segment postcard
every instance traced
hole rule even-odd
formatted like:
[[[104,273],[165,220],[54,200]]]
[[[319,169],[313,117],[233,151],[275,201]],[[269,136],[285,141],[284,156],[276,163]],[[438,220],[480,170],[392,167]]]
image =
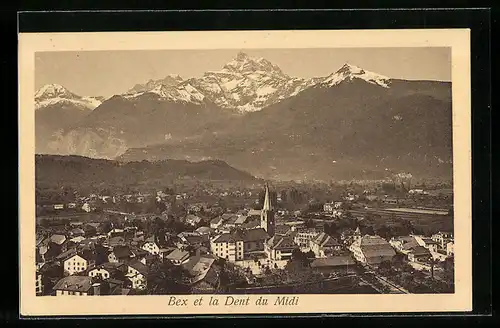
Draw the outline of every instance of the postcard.
[[[466,29],[393,30],[202,31],[188,32],[24,33],[19,34],[20,222],[20,308],[22,316],[117,315],[156,315],[432,312],[472,311],[470,32]]]

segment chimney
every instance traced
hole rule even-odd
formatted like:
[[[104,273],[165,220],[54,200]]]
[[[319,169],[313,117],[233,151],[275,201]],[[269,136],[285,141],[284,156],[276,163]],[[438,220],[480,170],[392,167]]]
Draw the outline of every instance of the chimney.
[[[100,295],[101,289],[101,284],[99,283],[95,283],[92,285],[93,291],[93,295],[98,296]]]

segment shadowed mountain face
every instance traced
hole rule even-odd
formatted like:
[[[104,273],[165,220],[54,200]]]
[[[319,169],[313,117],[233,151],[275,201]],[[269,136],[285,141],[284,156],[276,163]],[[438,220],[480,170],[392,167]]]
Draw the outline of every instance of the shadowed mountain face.
[[[209,72],[199,79],[171,79],[165,84],[160,80],[136,86],[126,94],[108,99],[90,113],[48,138],[48,152],[59,154],[75,154],[93,157],[116,158],[122,161],[177,159],[198,160],[216,159],[260,177],[287,180],[303,180],[368,179],[386,177],[387,169],[409,171],[416,176],[450,178],[452,174],[451,84],[446,82],[396,80],[347,64],[327,77],[299,81],[284,75],[278,67],[262,59],[256,60],[240,54],[219,72]],[[243,114],[241,105],[248,109]]]

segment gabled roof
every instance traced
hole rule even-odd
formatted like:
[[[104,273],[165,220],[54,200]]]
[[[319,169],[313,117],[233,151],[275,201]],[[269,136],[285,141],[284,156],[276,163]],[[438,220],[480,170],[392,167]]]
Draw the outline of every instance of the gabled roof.
[[[188,222],[192,222],[197,223],[201,222],[202,219],[198,216],[192,214],[188,214],[186,217],[185,221]]]
[[[247,216],[260,216],[261,214],[261,210],[250,209],[247,214]]]
[[[223,218],[221,217],[217,217],[213,219],[210,222],[210,224],[216,224],[216,225],[221,223],[223,220]]]
[[[53,288],[53,290],[75,291],[80,292],[88,292],[92,285],[92,279],[87,276],[79,276],[73,275],[60,279]]]
[[[127,258],[131,256],[131,252],[129,247],[124,245],[118,245],[113,247],[113,252],[116,258]]]
[[[275,227],[275,234],[280,234],[284,235],[288,234],[291,230],[291,227],[288,225],[278,225],[276,226]]]
[[[259,220],[252,220],[247,222],[242,225],[242,228],[247,229],[252,229],[260,227],[261,224]]]
[[[201,234],[206,234],[211,232],[211,228],[209,227],[200,227],[195,230],[195,231]]]
[[[78,254],[76,248],[71,248],[64,252],[63,252],[56,256],[56,260],[63,261],[65,261],[70,258]]]
[[[189,258],[189,252],[180,250],[179,249],[175,249],[175,250],[166,256],[166,259],[173,261],[182,261],[188,258]]]
[[[367,259],[370,258],[377,258],[390,257],[396,255],[396,254],[393,248],[388,244],[378,244],[376,245],[369,245],[361,246],[361,249],[364,255]]]
[[[416,246],[410,252],[416,256],[430,256],[431,254],[429,250],[422,246],[418,246],[420,245]]]
[[[59,234],[55,234],[50,237],[50,241],[58,245],[62,245],[66,240],[66,236],[64,235]]]
[[[322,247],[335,247],[341,245],[335,239],[323,232],[321,233],[313,239],[313,243],[317,244]]]
[[[255,241],[259,241],[268,239],[269,237],[268,233],[262,228],[256,228],[254,229],[244,230],[243,233],[243,240],[246,242]]]
[[[139,261],[134,261],[130,263],[129,262],[129,267],[131,267],[136,270],[143,275],[147,275],[149,272],[149,268],[141,262]]]
[[[267,243],[270,248],[277,250],[283,250],[288,249],[299,248],[298,247],[294,242],[292,237],[276,235],[269,239]]]
[[[124,244],[125,243],[125,239],[121,236],[114,236],[116,237],[109,238],[108,243],[111,246]]]
[[[77,236],[79,237],[75,237],[69,240],[71,241],[71,242],[79,244],[80,243],[84,241],[85,239],[85,237],[81,236]]]
[[[234,223],[237,224],[241,224],[245,223],[248,217],[244,215],[240,215],[235,221]]]

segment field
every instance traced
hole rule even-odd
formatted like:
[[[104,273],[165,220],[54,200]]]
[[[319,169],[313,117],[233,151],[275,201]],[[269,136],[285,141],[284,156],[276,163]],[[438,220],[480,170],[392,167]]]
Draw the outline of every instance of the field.
[[[435,215],[404,211],[393,211],[385,209],[359,209],[355,210],[349,210],[354,217],[363,217],[371,222],[376,226],[383,225],[389,226],[394,225],[399,225],[405,221],[409,221],[413,226],[424,230],[424,232],[435,233],[439,231],[453,231],[453,217],[449,215]]]
[[[350,276],[341,278],[299,285],[270,286],[249,288],[241,288],[235,290],[235,294],[378,294],[378,292],[370,286],[362,283],[358,277],[354,276]]]

